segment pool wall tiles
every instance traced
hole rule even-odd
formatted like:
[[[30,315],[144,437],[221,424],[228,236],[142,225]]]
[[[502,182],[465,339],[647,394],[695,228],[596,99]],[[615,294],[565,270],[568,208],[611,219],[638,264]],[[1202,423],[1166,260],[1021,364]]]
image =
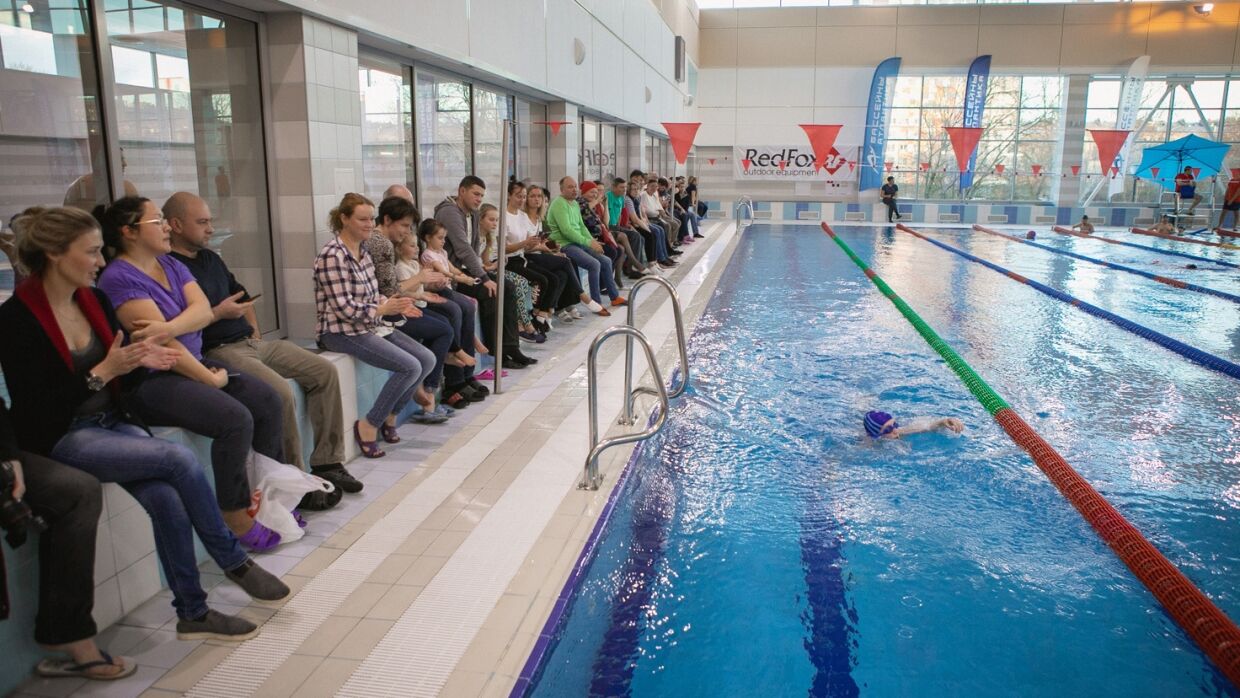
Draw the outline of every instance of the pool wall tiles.
[[[900,212],[912,221],[937,223],[939,213],[953,213],[959,215],[962,223],[986,223],[991,215],[1006,215],[1009,224],[1031,225],[1036,217],[1053,216],[1058,225],[1070,225],[1078,221],[1083,212],[1101,221],[1104,225],[1128,227],[1134,225],[1137,218],[1153,218],[1157,212],[1151,207],[1062,207],[1010,204],[965,204],[948,202],[900,203]],[[879,222],[886,220],[886,207],[877,203],[833,202],[806,202],[754,201],[755,211],[769,212],[771,222],[799,220],[799,212],[816,211],[822,215],[822,220],[844,222],[849,213],[864,213],[866,221]],[[707,201],[710,214],[715,217],[732,218],[735,201]]]

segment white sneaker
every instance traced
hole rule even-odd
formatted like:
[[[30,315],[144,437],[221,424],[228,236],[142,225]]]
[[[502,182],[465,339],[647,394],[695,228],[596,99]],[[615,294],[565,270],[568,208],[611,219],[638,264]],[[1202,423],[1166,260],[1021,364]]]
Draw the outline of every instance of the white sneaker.
[[[596,302],[592,300],[586,305],[587,309],[594,313],[598,313],[599,311],[603,309],[603,306]],[[579,312],[575,308],[573,312]]]
[[[584,314],[575,306],[568,311],[573,319],[580,319],[584,318]]]
[[[565,309],[560,311],[557,316],[560,320],[566,323],[572,323],[575,318],[573,314],[569,310]]]

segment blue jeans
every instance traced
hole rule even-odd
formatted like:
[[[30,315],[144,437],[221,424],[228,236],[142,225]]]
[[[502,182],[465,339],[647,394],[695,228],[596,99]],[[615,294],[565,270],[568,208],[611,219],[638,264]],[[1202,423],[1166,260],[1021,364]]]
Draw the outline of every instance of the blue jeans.
[[[586,270],[590,289],[590,296],[596,302],[601,304],[600,283],[610,298],[615,299],[620,296],[614,284],[612,264],[610,259],[605,255],[597,254],[590,249],[577,244],[570,244],[563,247],[564,254],[578,267]]]
[[[439,387],[443,373],[445,358],[453,341],[454,333],[449,321],[442,316],[423,310],[423,316],[418,318],[409,318],[397,329],[430,350],[434,356],[435,362],[431,372],[424,382],[426,388],[433,391]]]
[[[694,211],[686,210],[681,216],[683,220],[682,224],[686,232],[685,237],[692,235],[696,236],[700,234],[700,216]]]
[[[667,237],[664,228],[659,224],[651,220],[650,224],[650,228],[655,240],[656,261],[665,262],[669,260]]]
[[[318,340],[329,350],[349,354],[368,364],[391,372],[374,404],[365,417],[369,424],[377,428],[383,425],[390,415],[398,414],[409,402],[417,388],[431,374],[436,362],[431,350],[399,331],[394,331],[384,337],[369,333],[354,335],[332,333],[321,335]]]
[[[476,354],[475,340],[477,308],[477,302],[472,298],[449,288],[433,291],[446,299],[448,303],[430,303],[423,309],[424,313],[428,310],[446,319],[454,330],[454,345],[459,345],[456,350],[450,347],[448,351],[462,350],[472,357]],[[444,366],[443,373],[448,386],[458,386],[470,380],[474,373],[474,367]]]
[[[122,421],[114,413],[78,418],[53,448],[51,457],[93,475],[100,481],[119,483],[141,504],[151,518],[157,554],[174,599],[173,604],[180,619],[198,618],[207,612],[206,593],[201,587],[193,539],[195,531],[208,553],[224,571],[236,569],[248,558],[224,522],[203,469],[191,451],[183,446],[150,436],[139,427]]]

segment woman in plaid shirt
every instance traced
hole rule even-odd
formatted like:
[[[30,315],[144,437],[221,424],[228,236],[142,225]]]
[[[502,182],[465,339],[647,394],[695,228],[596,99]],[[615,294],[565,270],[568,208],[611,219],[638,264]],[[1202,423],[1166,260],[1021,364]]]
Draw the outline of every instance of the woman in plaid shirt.
[[[387,298],[379,293],[373,264],[363,244],[370,237],[375,221],[375,208],[372,202],[360,194],[348,193],[329,215],[329,225],[336,236],[324,246],[315,261],[314,272],[318,341],[329,350],[350,354],[363,362],[392,372],[365,418],[354,423],[354,436],[363,454],[370,459],[385,456],[378,443],[380,435],[387,444],[401,441],[396,431],[396,417],[412,398],[429,411],[434,408],[433,399],[421,386],[437,361],[431,350],[383,322],[384,316],[421,317],[421,312],[408,297]]]

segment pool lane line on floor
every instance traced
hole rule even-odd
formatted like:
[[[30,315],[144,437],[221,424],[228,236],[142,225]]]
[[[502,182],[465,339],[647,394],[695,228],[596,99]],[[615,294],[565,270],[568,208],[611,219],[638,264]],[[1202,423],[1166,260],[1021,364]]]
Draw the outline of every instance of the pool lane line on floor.
[[[1112,269],[1136,275],[1153,280],[1159,283],[1180,289],[1221,298],[1240,305],[1240,296],[1173,278],[1156,274],[1124,265],[1114,263],[1073,252],[1062,250],[975,224],[973,230],[981,232],[1057,254],[1088,262]]]
[[[1240,628],[1129,522],[1050,445],[1034,430],[897,294],[823,222],[822,228],[891,302],[922,337],[943,359],[1016,444],[1029,453],[1034,462],[1162,605],[1167,612],[1234,686],[1240,688]],[[915,232],[900,224],[899,229]]]
[[[1218,265],[1231,268],[1240,268],[1239,264],[1186,253],[1158,248],[1114,239],[1091,234],[1085,234],[1059,226],[1054,226],[1050,229],[1057,234],[1086,239],[1090,239],[1123,246],[1150,251],[1166,255],[1170,255]]]
[[[1240,380],[1240,365],[1190,345],[1044,284],[1026,277],[994,263],[927,236],[900,223],[896,229],[911,235],[1005,275],[1014,280],[1027,285],[1049,296],[1078,308],[1087,313],[1108,321],[1128,331],[1178,354],[1202,366]]]
[[[1136,234],[1184,242],[1192,243],[1225,249],[1236,250],[1240,250],[1240,246],[1232,244],[1202,240],[1175,235],[1158,233],[1151,230],[1143,229],[1135,227],[1130,227],[1130,232]]]

